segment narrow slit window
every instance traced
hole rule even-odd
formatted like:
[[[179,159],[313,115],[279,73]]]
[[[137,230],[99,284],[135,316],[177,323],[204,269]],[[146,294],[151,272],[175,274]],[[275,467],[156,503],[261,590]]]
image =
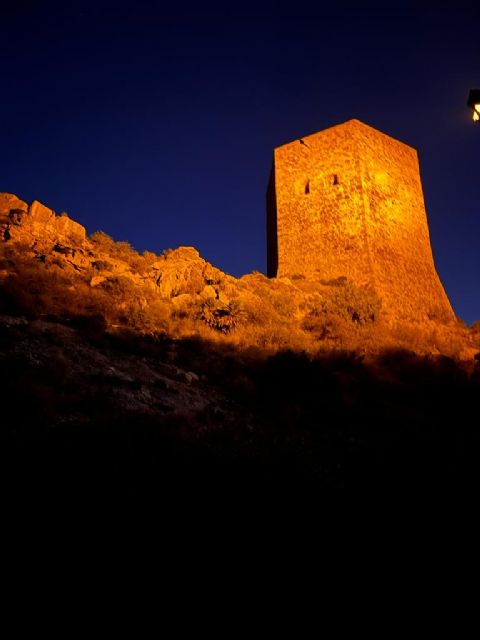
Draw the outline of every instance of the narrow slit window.
[[[309,194],[310,192],[310,182],[308,179],[305,184],[305,194]]]
[[[336,174],[334,174],[333,177],[333,185],[338,185],[339,183],[338,175]]]

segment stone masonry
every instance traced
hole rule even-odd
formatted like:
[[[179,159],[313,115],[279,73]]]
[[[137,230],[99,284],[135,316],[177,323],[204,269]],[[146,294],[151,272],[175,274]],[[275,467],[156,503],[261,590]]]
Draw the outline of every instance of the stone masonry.
[[[351,120],[274,149],[273,167],[267,197],[268,276],[302,276],[329,283],[345,277],[355,284],[373,288],[382,299],[384,309],[398,317],[422,319],[426,317],[445,320],[454,319],[454,313],[435,269],[430,240],[416,150],[357,120]]]

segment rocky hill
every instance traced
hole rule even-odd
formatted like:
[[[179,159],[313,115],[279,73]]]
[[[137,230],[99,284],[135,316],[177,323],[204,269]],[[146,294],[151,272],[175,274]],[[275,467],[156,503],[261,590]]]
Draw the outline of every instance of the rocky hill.
[[[306,503],[309,511],[321,493],[343,489],[392,497],[392,491],[478,490],[479,437],[475,419],[480,383],[479,333],[456,322],[445,323],[432,317],[415,324],[389,314],[373,293],[343,281],[315,283],[306,279],[268,279],[258,272],[236,279],[207,264],[193,247],[140,255],[126,243],[116,242],[101,232],[88,237],[81,225],[35,202],[30,205],[7,193],[0,196],[0,385],[2,404],[0,461],[2,498],[23,506],[54,501],[55,507],[78,503],[106,505],[144,502],[149,510],[163,509],[170,500],[184,509],[212,499],[218,515],[229,505],[280,505]]]
[[[281,513],[301,509],[314,516],[321,497],[339,490],[389,501],[397,492],[414,500],[460,493],[463,497],[478,492],[480,439],[476,417],[480,387],[480,361],[460,362],[445,357],[418,356],[406,351],[390,351],[366,358],[340,352],[315,358],[289,351],[267,356],[193,338],[176,340],[120,329],[113,330],[79,317],[69,321],[11,315],[0,315],[0,397],[3,405],[0,433],[0,497],[3,506],[20,506],[26,514],[31,507],[54,505],[58,515],[65,508],[144,505],[150,514],[164,517],[170,506],[185,512],[212,507],[218,519],[231,509],[279,509]]]
[[[442,317],[426,316],[414,321],[388,308],[374,291],[354,285],[345,278],[329,281],[317,281],[300,276],[269,279],[257,272],[236,279],[206,262],[193,247],[182,247],[156,255],[150,251],[140,255],[126,242],[116,242],[100,231],[88,237],[84,228],[65,214],[59,216],[37,200],[29,205],[12,194],[0,194],[0,284],[3,290],[4,303],[34,317],[47,316],[68,319],[80,316],[101,317],[108,327],[128,327],[143,334],[168,336],[175,338],[194,336],[243,348],[257,348],[269,353],[290,349],[315,354],[327,351],[348,349],[361,353],[376,353],[386,348],[401,347],[422,354],[442,354],[470,361],[480,349],[478,334],[469,330],[459,321]]]

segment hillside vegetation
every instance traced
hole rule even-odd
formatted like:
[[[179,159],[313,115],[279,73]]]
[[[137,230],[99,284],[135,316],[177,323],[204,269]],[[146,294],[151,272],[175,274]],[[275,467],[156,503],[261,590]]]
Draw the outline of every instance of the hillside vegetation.
[[[0,200],[0,387],[2,391],[1,461],[3,497],[25,507],[27,498],[41,504],[52,500],[56,506],[82,501],[100,506],[144,501],[149,511],[164,508],[169,500],[183,508],[213,500],[217,515],[240,504],[279,505],[283,514],[289,499],[296,509],[302,499],[313,514],[321,494],[338,489],[390,499],[393,491],[420,495],[478,492],[480,437],[476,420],[480,383],[480,326],[466,328],[461,322],[443,323],[431,317],[418,322],[390,316],[373,290],[358,288],[344,279],[312,282],[303,278],[268,279],[258,272],[236,279],[207,264],[193,248],[183,247],[158,255],[148,252],[140,255],[124,242],[115,242],[102,232],[87,237],[81,226],[40,206],[29,207],[11,195]]]
[[[84,228],[65,216],[58,216],[38,203],[29,206],[12,196],[4,195],[3,206],[0,197],[0,220],[3,224],[3,240],[1,244],[0,283],[4,308],[12,308],[31,317],[49,316],[64,319],[87,317],[106,326],[130,328],[144,335],[166,335],[172,338],[197,337],[242,348],[259,348],[268,353],[289,349],[313,355],[332,350],[351,350],[361,353],[378,353],[385,349],[406,348],[420,354],[442,354],[456,358],[471,360],[480,348],[479,334],[459,321],[442,322],[439,318],[414,319],[392,315],[372,288],[360,287],[342,277],[332,281],[306,279],[299,275],[291,278],[269,279],[257,272],[236,278],[224,273],[202,259],[193,247],[182,247],[157,255],[151,252],[138,253],[126,242],[116,242],[105,233],[98,232],[86,237]]]

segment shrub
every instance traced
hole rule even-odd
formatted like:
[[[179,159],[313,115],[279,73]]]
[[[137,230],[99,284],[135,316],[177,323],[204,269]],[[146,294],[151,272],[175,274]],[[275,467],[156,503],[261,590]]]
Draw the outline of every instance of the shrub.
[[[97,231],[90,235],[90,241],[100,249],[107,252],[110,252],[111,248],[116,242],[107,234],[102,231]]]
[[[95,260],[92,264],[93,269],[100,271],[106,271],[111,269],[112,267],[111,263],[107,261],[101,260]]]
[[[381,300],[373,290],[366,288],[361,288],[351,283],[347,282],[343,284],[337,284],[332,292],[325,302],[326,307],[325,312],[334,314],[351,321],[360,324],[365,324],[374,321],[380,312],[381,306]]]
[[[361,288],[340,278],[331,282],[332,289],[322,298],[318,300],[306,315],[302,324],[304,330],[315,335],[318,340],[336,340],[345,345],[353,346],[360,338],[366,338],[357,334],[360,328],[373,324],[378,318],[381,307],[381,301],[373,290]]]
[[[345,276],[341,276],[339,277],[334,279],[328,280],[320,280],[321,284],[329,286],[344,286],[346,285],[348,281],[346,277]]]
[[[145,262],[145,258],[139,255],[137,251],[131,246],[129,242],[123,241],[116,242],[107,234],[101,231],[93,233],[90,237],[90,240],[97,248],[113,257],[124,261],[128,264],[135,270],[140,271],[144,266]]]
[[[135,300],[131,300],[123,310],[120,316],[120,321],[129,327],[134,329],[140,333],[153,335],[170,331],[171,305],[166,301],[158,298],[147,301]]]
[[[144,260],[146,268],[147,267],[151,265],[159,259],[159,258],[155,253],[148,251],[144,251],[142,255],[142,256]]]
[[[227,303],[222,302],[213,298],[209,298],[202,303],[200,315],[200,319],[213,329],[223,333],[228,333],[235,329],[241,320],[246,315],[239,300],[235,299]]]
[[[471,326],[470,331],[475,335],[480,335],[480,321],[475,321]]]

